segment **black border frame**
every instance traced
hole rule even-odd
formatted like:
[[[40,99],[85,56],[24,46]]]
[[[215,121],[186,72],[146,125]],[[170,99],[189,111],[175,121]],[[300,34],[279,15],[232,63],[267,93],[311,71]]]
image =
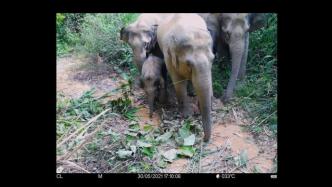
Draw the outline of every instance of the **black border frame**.
[[[201,5],[199,1],[190,1],[190,6],[186,6],[187,0],[181,0],[181,7],[177,1],[177,7],[169,6],[150,7],[146,4],[152,5],[155,1],[143,0],[137,0],[134,2],[128,2],[131,0],[124,0],[115,2],[103,1],[69,0],[71,1],[58,0],[48,5],[47,18],[49,32],[45,35],[48,38],[46,51],[47,56],[52,56],[52,65],[46,68],[52,73],[47,75],[47,80],[53,81],[54,85],[48,83],[47,87],[50,92],[53,99],[52,104],[48,103],[48,108],[43,112],[51,112],[51,115],[47,113],[46,120],[52,124],[56,121],[54,113],[56,113],[54,105],[56,104],[55,90],[56,80],[54,80],[56,76],[55,68],[56,70],[56,65],[55,14],[63,12],[122,12],[216,12],[220,11],[227,12],[258,12],[273,12],[278,13],[278,102],[278,166],[277,179],[271,179],[271,174],[234,174],[235,178],[216,178],[216,174],[181,174],[181,180],[177,179],[148,179],[138,179],[138,174],[103,174],[102,180],[98,178],[98,174],[61,174],[61,180],[56,172],[56,163],[55,161],[56,149],[50,150],[50,157],[47,157],[47,161],[54,164],[50,169],[51,173],[49,177],[55,179],[55,182],[59,184],[69,182],[77,183],[74,181],[87,182],[96,182],[98,183],[119,181],[144,182],[160,182],[167,183],[191,181],[191,182],[202,181],[208,181],[214,183],[225,183],[229,184],[236,183],[243,183],[247,184],[253,182],[274,184],[279,182],[285,175],[285,170],[283,164],[284,160],[283,153],[284,145],[280,137],[280,131],[283,135],[287,133],[281,127],[284,119],[279,116],[281,115],[280,108],[280,83],[282,79],[280,75],[280,69],[283,69],[280,62],[285,60],[281,52],[280,47],[284,48],[283,44],[280,40],[280,35],[285,32],[285,27],[283,26],[287,13],[280,11],[280,1],[265,0],[243,1],[237,0],[214,3],[209,0],[205,0],[204,6]],[[55,149],[56,145],[55,137],[47,137],[50,141]],[[56,133],[55,125],[50,128],[46,130],[52,134]],[[212,6],[216,4],[223,4],[222,9],[218,9],[218,6]],[[166,2],[168,3],[175,0],[170,0]],[[242,6],[238,7],[239,3]]]

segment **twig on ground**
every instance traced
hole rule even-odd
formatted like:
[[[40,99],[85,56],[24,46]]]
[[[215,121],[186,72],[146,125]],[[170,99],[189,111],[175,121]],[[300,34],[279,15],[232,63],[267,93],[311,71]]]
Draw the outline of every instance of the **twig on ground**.
[[[76,131],[66,138],[61,142],[57,145],[57,149],[58,148],[67,141],[74,136],[83,129],[88,127],[101,116],[103,115],[110,110],[112,109],[110,108],[105,110],[104,111],[92,118],[84,125],[78,129]],[[114,114],[116,113],[111,113]]]
[[[84,171],[86,173],[91,173],[89,171],[78,165],[73,162],[66,160],[64,161],[59,161],[67,165],[76,169],[78,169]]]
[[[237,114],[234,109],[233,107],[232,109],[233,115],[236,121],[236,124],[238,124],[239,120]]]
[[[64,160],[69,158],[78,150],[92,138],[94,134],[96,134],[105,123],[104,123],[100,125],[94,130],[94,131],[89,134],[85,136],[83,142],[77,146],[71,151],[69,151],[62,156],[60,156],[58,160]]]
[[[269,118],[275,113],[278,111],[275,111],[272,113],[264,119],[258,124],[256,125],[259,126],[260,125]]]
[[[118,167],[124,163],[126,163],[130,161],[131,160],[127,160],[124,162],[120,161],[120,163],[114,167],[114,168],[109,171],[111,173],[112,172]]]

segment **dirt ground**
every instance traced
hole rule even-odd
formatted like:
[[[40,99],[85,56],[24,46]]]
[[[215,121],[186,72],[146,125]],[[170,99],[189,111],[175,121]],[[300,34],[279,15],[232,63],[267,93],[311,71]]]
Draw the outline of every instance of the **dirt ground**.
[[[276,163],[277,145],[276,140],[268,136],[268,133],[255,137],[245,129],[252,121],[241,108],[234,107],[231,112],[225,114],[222,109],[223,105],[216,97],[213,101],[213,110],[212,114],[213,118],[212,135],[211,141],[207,143],[201,144],[201,152],[198,170],[190,170],[192,167],[192,160],[188,158],[180,158],[167,165],[161,172],[179,173],[194,172],[219,173],[223,172],[238,173],[253,173],[251,172],[266,173],[275,172]],[[68,56],[57,59],[57,92],[69,98],[77,98],[84,92],[92,88],[96,88],[95,96],[97,97],[118,87],[123,80],[113,71],[110,66],[103,63],[98,63],[90,62],[87,58],[75,56]],[[144,92],[139,88],[135,88],[133,101],[135,106],[139,107],[137,114],[141,128],[145,124],[150,124],[157,128],[161,125],[162,116],[165,111],[171,115],[177,110],[175,96],[170,93],[170,104],[162,109],[159,108],[153,115],[152,119],[149,118],[148,109],[144,101]],[[248,161],[245,167],[238,167],[230,166],[227,158],[233,157],[240,154],[244,151],[247,153]],[[112,126],[112,128],[117,128],[113,131],[123,132],[128,124],[123,122],[122,125]],[[120,97],[121,95],[114,94],[112,98]],[[100,169],[91,171],[107,172]]]

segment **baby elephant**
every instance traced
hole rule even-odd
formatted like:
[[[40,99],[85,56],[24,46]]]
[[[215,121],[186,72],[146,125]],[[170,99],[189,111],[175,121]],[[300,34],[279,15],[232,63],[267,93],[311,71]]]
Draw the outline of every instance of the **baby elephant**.
[[[160,58],[153,55],[149,55],[149,56],[144,62],[142,68],[141,76],[140,81],[140,87],[145,90],[150,111],[149,115],[151,119],[154,109],[154,105],[156,100],[159,100],[160,103],[165,103],[167,99],[167,92],[166,85],[167,73],[166,66],[163,59]]]

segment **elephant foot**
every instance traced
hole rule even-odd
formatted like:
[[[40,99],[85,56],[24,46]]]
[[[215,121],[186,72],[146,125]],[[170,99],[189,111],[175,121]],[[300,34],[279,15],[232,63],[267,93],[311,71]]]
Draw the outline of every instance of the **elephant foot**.
[[[204,136],[203,141],[207,143],[211,142],[210,141],[211,134],[204,134]]]

